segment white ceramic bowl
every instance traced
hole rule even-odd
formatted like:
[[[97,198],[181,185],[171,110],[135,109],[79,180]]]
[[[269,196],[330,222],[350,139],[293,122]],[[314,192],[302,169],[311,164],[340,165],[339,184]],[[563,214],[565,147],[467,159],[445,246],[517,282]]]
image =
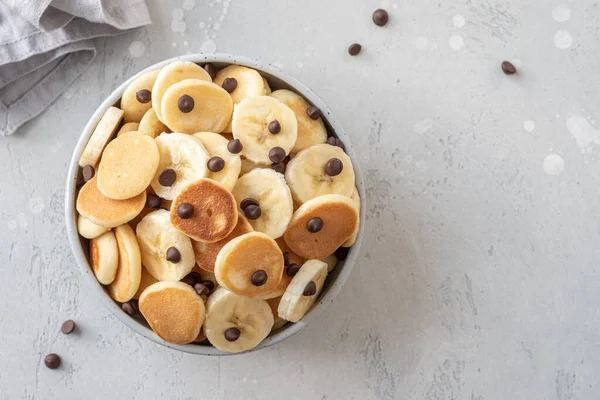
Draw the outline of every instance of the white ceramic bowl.
[[[269,64],[265,64],[251,58],[226,54],[192,54],[163,61],[147,68],[121,84],[103,101],[86,125],[75,148],[68,170],[65,205],[67,231],[75,259],[91,288],[105,306],[124,324],[142,336],[172,349],[190,353],[211,356],[230,355],[211,346],[196,344],[179,345],[166,342],[157,336],[149,327],[141,317],[133,318],[122,311],[120,305],[111,298],[104,287],[98,283],[88,261],[88,241],[78,235],[76,223],[77,217],[75,206],[78,185],[82,182],[78,160],[88,140],[99,120],[108,108],[118,103],[124,91],[131,81],[144,72],[162,67],[176,60],[184,60],[201,64],[212,63],[218,68],[231,64],[239,64],[258,70],[268,81],[273,90],[287,88],[300,94],[320,109],[328,131],[341,139],[345,145],[347,154],[352,159],[356,177],[356,182],[361,200],[360,225],[360,232],[344,263],[339,262],[335,269],[329,274],[322,292],[314,306],[300,322],[288,325],[273,333],[251,351],[256,351],[277,343],[298,332],[316,318],[335,298],[348,278],[356,261],[364,230],[366,210],[366,197],[363,177],[356,154],[349,139],[338,120],[334,117],[330,110],[316,94],[302,83]]]

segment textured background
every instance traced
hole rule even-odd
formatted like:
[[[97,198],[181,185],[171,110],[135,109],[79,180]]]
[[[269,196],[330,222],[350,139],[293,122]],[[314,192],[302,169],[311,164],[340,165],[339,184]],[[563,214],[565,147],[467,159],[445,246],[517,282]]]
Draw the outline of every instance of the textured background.
[[[593,120],[600,117],[598,3],[591,0],[530,0],[382,1],[348,0],[272,1],[150,1],[153,26],[101,42],[96,62],[50,109],[14,136],[0,141],[0,239],[3,244],[0,253],[0,399],[34,398],[321,399],[597,399],[600,361],[600,299],[599,242],[600,133]],[[276,64],[314,89],[339,117],[361,154],[368,189],[368,220],[359,264],[335,302],[313,325],[283,343],[255,354],[218,359],[179,354],[138,337],[116,320],[92,297],[73,260],[64,229],[63,197],[66,168],[79,133],[96,107],[121,81],[150,64],[182,53],[216,51],[254,56]],[[369,20],[373,10],[381,5],[390,11],[390,25],[379,29]],[[54,372],[43,367],[43,356],[52,351],[63,355],[64,367]],[[60,335],[59,324],[70,317],[81,327],[78,335]],[[498,68],[503,59],[513,60],[521,72],[508,78]],[[351,59],[345,48],[354,41],[364,44],[361,55]]]

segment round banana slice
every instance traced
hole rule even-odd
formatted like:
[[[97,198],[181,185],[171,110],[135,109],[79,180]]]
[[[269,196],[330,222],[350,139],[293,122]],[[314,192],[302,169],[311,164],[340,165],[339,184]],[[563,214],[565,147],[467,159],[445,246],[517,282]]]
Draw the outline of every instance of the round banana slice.
[[[206,319],[203,329],[211,344],[221,351],[236,353],[252,349],[267,337],[273,325],[274,321],[269,305],[266,301],[248,298],[234,294],[223,288],[218,288],[209,298],[206,305]]]
[[[182,188],[188,184],[206,176],[208,172],[207,165],[209,154],[200,140],[193,136],[181,133],[173,133],[169,134],[162,134],[155,139],[160,155],[160,159],[156,175],[152,181],[151,186],[159,197],[169,200],[173,200]]]
[[[151,275],[146,268],[142,265],[141,279],[140,284],[138,290],[134,296],[133,298],[135,299],[139,299],[144,290],[148,287],[159,281]]]
[[[122,96],[120,105],[124,113],[124,122],[139,122],[147,111],[152,108],[152,88],[160,71],[161,70],[152,70],[141,75],[137,78],[127,87]]]
[[[141,120],[137,129],[138,133],[155,138],[164,132],[170,132],[170,129],[158,119],[154,109],[149,109],[144,115]]]
[[[140,247],[141,255],[143,264],[154,278],[160,281],[178,281],[191,272],[195,264],[195,259],[191,241],[187,236],[180,232],[171,224],[169,212],[165,210],[156,210],[143,218],[136,228],[137,239]]]
[[[173,85],[167,89],[162,99],[162,119],[167,126],[174,131],[188,133],[209,131],[218,133],[223,131],[231,118],[233,110],[233,103],[230,96],[225,90],[213,83],[197,79],[187,79]]]
[[[234,108],[232,124],[233,136],[241,141],[243,148],[242,154],[251,161],[255,163],[270,164],[276,162],[273,153],[279,149],[283,156],[289,154],[296,142],[298,130],[298,124],[294,112],[287,106],[275,98],[268,96],[259,96],[245,99]]]
[[[104,149],[117,130],[123,117],[123,112],[121,109],[114,107],[110,107],[101,118],[93,132],[81,155],[78,163],[80,167],[84,167],[88,165],[95,167],[100,159]]]
[[[315,302],[323,287],[327,274],[327,264],[318,260],[308,260],[294,277],[282,297],[278,307],[278,316],[286,321],[297,322],[305,315]]]
[[[322,118],[314,119],[310,118],[307,112],[310,105],[303,97],[289,90],[282,89],[274,92],[270,95],[288,106],[295,113],[298,123],[298,136],[295,144],[291,152],[296,153],[317,144],[325,143],[327,139],[327,132],[324,124]]]
[[[360,224],[360,219],[359,217],[359,222],[350,238],[342,244],[342,247],[351,247],[356,241],[359,230]],[[357,212],[360,216],[360,206],[361,204],[359,194],[357,188],[355,187],[353,192],[351,196],[351,198],[353,201],[356,208]]]
[[[79,214],[78,213],[77,225],[78,231],[80,235],[88,239],[92,239],[97,237],[108,231],[111,228],[109,228],[95,224],[85,217]]]
[[[140,124],[137,122],[130,122],[123,124],[117,133],[117,137],[118,137],[125,133],[134,131],[137,132]]]
[[[90,263],[97,279],[101,284],[106,285],[112,283],[115,278],[118,266],[119,255],[118,250],[117,241],[113,232],[109,231],[91,240],[89,245]]]
[[[132,299],[139,287],[141,279],[141,258],[139,246],[133,229],[127,224],[123,224],[114,229],[114,233],[117,241],[118,249],[118,268],[114,280],[107,287],[109,293],[113,299],[119,302],[126,302]]]
[[[152,88],[152,105],[159,119],[162,120],[161,102],[165,92],[171,86],[176,83],[186,79],[200,79],[208,82],[212,82],[210,75],[200,66],[192,62],[186,61],[175,61],[162,68],[162,69],[158,75]]]
[[[156,283],[148,287],[141,295],[139,301],[140,311],[155,333],[164,340],[171,343],[184,344],[193,342],[199,335],[206,313],[204,302],[191,286],[182,282],[165,281]]]
[[[268,300],[282,296],[293,277],[298,271],[305,261],[304,259],[293,252],[282,238],[277,238],[276,242],[283,253],[284,259],[284,271],[280,283],[271,291],[265,294],[255,297],[264,300]]]
[[[203,132],[192,135],[201,140],[208,152],[211,159],[218,161],[211,166],[211,161],[206,162],[209,170],[207,178],[220,182],[227,190],[231,191],[235,185],[239,176],[241,167],[241,162],[240,155],[229,152],[227,148],[228,140],[222,136],[218,134],[210,132]],[[223,162],[222,166],[215,157],[220,158]]]
[[[320,260],[327,264],[327,271],[328,273],[332,271],[336,266],[338,261],[337,257],[333,254],[330,255]]]
[[[255,231],[262,232],[274,238],[281,237],[285,231],[291,219],[293,212],[293,204],[291,194],[283,176],[271,169],[261,168],[257,168],[240,177],[232,192],[238,205],[242,207],[242,201],[246,199],[252,199],[256,201],[260,215],[251,215],[250,210],[246,207],[242,210],[248,218]]]
[[[350,197],[355,186],[355,176],[352,163],[350,159],[341,148],[327,144],[318,144],[298,153],[287,165],[285,177],[295,201],[301,204],[316,197],[327,194],[339,194]]]

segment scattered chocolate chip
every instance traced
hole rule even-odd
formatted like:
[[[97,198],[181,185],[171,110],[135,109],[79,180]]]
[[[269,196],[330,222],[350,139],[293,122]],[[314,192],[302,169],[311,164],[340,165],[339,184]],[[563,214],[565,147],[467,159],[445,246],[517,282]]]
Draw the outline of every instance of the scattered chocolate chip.
[[[286,274],[291,277],[295,276],[301,267],[297,264],[293,263],[289,265],[286,270]]]
[[[236,139],[229,141],[227,145],[228,151],[233,154],[237,154],[241,152],[243,148],[242,144],[239,139]]]
[[[169,247],[166,253],[166,257],[167,261],[174,263],[178,263],[181,259],[181,255],[177,248],[173,247]]]
[[[214,290],[215,286],[214,282],[209,280],[203,280],[199,283],[201,283],[210,291]]]
[[[333,146],[339,147],[343,150],[345,151],[345,146],[341,140],[335,137],[330,137],[327,139],[327,143]]]
[[[137,313],[136,308],[131,301],[123,303],[122,304],[122,310],[131,316],[135,315]]]
[[[46,367],[50,369],[57,369],[61,364],[61,357],[54,353],[52,353],[45,356],[44,361]]]
[[[388,14],[385,10],[381,9],[378,9],[373,13],[372,18],[373,22],[378,26],[383,26],[387,24],[389,19],[389,15]]]
[[[281,129],[281,126],[278,120],[272,120],[268,125],[268,129],[271,134],[276,134],[280,133]]]
[[[94,177],[95,173],[95,172],[94,168],[90,165],[87,165],[83,167],[82,172],[83,178],[85,182],[89,181],[90,180]]]
[[[260,206],[257,200],[253,198],[246,198],[242,200],[240,204],[240,208],[244,211],[245,211],[246,207],[250,205]]]
[[[177,177],[176,173],[174,169],[169,168],[160,172],[158,179],[159,183],[163,186],[172,186],[175,182]]]
[[[179,98],[178,103],[178,107],[182,113],[188,113],[192,111],[194,107],[195,103],[193,98],[188,95],[184,95]]]
[[[212,172],[217,172],[221,171],[224,167],[225,166],[225,162],[221,157],[215,156],[216,157],[212,157],[208,160],[207,165],[208,169]]]
[[[75,324],[73,320],[68,320],[64,322],[63,323],[61,327],[61,332],[64,334],[68,334],[72,333],[75,328]]]
[[[280,163],[273,163],[271,166],[272,169],[279,173],[284,174],[286,170],[286,165],[282,162],[278,162]]]
[[[250,204],[252,205],[249,205],[243,210],[246,217],[251,220],[255,220],[258,219],[262,215],[262,211],[260,207],[256,205]]]
[[[178,216],[182,219],[188,219],[192,217],[194,213],[194,208],[192,204],[188,203],[182,203],[177,207],[177,212]]]
[[[338,260],[343,261],[345,260],[349,252],[349,248],[345,247],[339,247],[334,253],[335,256]]]
[[[241,333],[239,329],[237,328],[229,328],[224,332],[224,336],[227,341],[232,342],[233,342],[239,339]]]
[[[147,89],[143,89],[136,92],[136,97],[137,101],[144,104],[150,102],[151,100],[151,91]]]
[[[269,159],[270,159],[272,163],[277,163],[281,162],[285,159],[286,153],[284,149],[280,147],[273,147],[269,152]]]
[[[205,71],[210,75],[211,79],[213,79],[214,80],[216,76],[216,69],[214,66],[214,65],[206,63],[204,66]]]
[[[507,61],[503,61],[501,65],[502,71],[507,75],[511,75],[516,73],[517,71],[515,66],[511,63]]]
[[[285,251],[287,252],[283,252],[284,264],[284,266],[289,266],[290,264],[290,256],[289,252]]]
[[[152,193],[148,193],[146,197],[146,201],[145,206],[147,208],[159,208],[161,204],[161,198],[157,195]]]
[[[348,49],[348,53],[352,56],[355,56],[359,54],[362,48],[361,44],[355,43],[351,45],[350,45]]]
[[[182,279],[182,283],[183,282],[193,287],[194,287],[197,282],[196,279],[188,274]]]
[[[312,296],[316,294],[316,283],[315,285],[314,281],[310,281],[306,286],[304,289],[303,294],[303,296]]]
[[[323,222],[321,218],[317,217],[310,219],[307,224],[307,230],[312,233],[316,233],[320,231],[321,230],[323,226]]]
[[[238,83],[236,79],[234,78],[227,78],[223,81],[222,85],[223,89],[225,89],[228,93],[232,93],[237,87]]]
[[[258,270],[253,273],[251,277],[251,281],[254,286],[260,286],[264,285],[267,281],[267,273],[263,270]]]
[[[208,295],[210,291],[206,286],[199,282],[194,285],[194,288],[197,294],[201,296],[202,295]]]
[[[320,109],[315,106],[309,106],[307,109],[307,114],[311,119],[316,120],[321,117]]]
[[[325,173],[329,176],[336,176],[340,174],[342,172],[343,168],[343,164],[341,160],[337,158],[330,158],[326,164],[325,169]]]

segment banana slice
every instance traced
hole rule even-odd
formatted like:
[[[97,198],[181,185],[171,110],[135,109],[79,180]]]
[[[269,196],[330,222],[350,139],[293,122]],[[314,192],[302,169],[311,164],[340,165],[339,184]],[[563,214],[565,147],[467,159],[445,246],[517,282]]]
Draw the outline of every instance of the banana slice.
[[[259,96],[245,99],[236,106],[233,113],[232,128],[234,137],[240,140],[243,146],[243,155],[251,161],[255,163],[270,164],[276,162],[271,151],[277,148],[283,149],[283,157],[290,153],[296,142],[298,131],[298,124],[294,112],[287,106],[275,98],[267,96]],[[272,131],[278,133],[271,133],[269,126],[277,120],[278,129]]]
[[[206,318],[203,329],[211,344],[221,351],[236,353],[252,349],[267,337],[275,321],[267,301],[252,299],[234,294],[223,288],[218,288],[209,298],[206,305]]]
[[[321,261],[325,262],[327,265],[327,271],[328,273],[332,271],[335,267],[337,264],[338,260],[334,254],[332,254],[322,259]]]
[[[162,104],[162,99],[167,89],[174,84],[186,79],[200,79],[208,82],[212,82],[210,75],[200,66],[192,62],[186,61],[176,61],[162,68],[162,69],[158,75],[152,88],[152,106],[155,111],[157,116],[161,121],[163,120],[161,108]]]
[[[120,105],[124,112],[124,118],[125,122],[139,122],[147,111],[152,107],[152,95],[151,91],[160,70],[152,70],[141,75],[137,78],[127,87],[122,96]]]
[[[118,268],[114,279],[111,284],[107,286],[108,292],[114,300],[121,302],[126,302],[132,299],[139,287],[141,279],[141,258],[139,246],[133,229],[127,224],[123,224],[114,229],[114,233],[117,241],[118,249]]]
[[[257,219],[255,215],[248,218],[255,231],[261,232],[265,233],[273,238],[277,238],[283,235],[291,219],[293,212],[293,204],[291,194],[283,176],[272,169],[261,168],[255,169],[239,178],[237,183],[232,192],[238,205],[241,209],[241,204],[244,199],[254,199],[258,204],[260,215]],[[241,212],[245,212],[246,218],[250,215],[247,207]]]
[[[240,155],[229,152],[227,148],[228,140],[218,134],[210,132],[201,132],[193,135],[202,141],[211,158],[218,157],[225,162],[224,163],[221,169],[213,168],[215,171],[210,170],[211,166],[207,164],[209,171],[207,177],[221,183],[227,190],[231,191],[235,185],[239,176],[241,167],[241,162]]]
[[[308,260],[294,277],[292,281],[283,295],[279,304],[278,311],[279,317],[288,321],[297,322],[305,315],[315,302],[323,287],[327,273],[327,264],[318,260]]]
[[[327,194],[339,194],[350,197],[355,186],[355,176],[351,160],[341,148],[327,144],[318,144],[298,153],[287,165],[285,177],[295,201],[299,203],[303,203],[316,197]]]
[[[138,131],[140,124],[137,122],[130,122],[123,124],[117,133],[117,137],[118,137],[125,133],[133,131]]]
[[[265,95],[270,95],[272,92],[271,87],[269,85],[268,81],[263,76],[263,82],[265,90]]]
[[[112,283],[115,278],[118,266],[119,255],[117,241],[113,232],[109,231],[98,237],[91,240],[89,245],[90,263],[97,279],[101,284],[106,285]]]
[[[327,132],[323,120],[319,118],[315,120],[309,117],[307,111],[310,105],[303,97],[289,90],[282,89],[274,92],[270,95],[288,106],[295,113],[298,123],[298,136],[295,144],[291,152],[296,153],[317,144],[325,143],[327,139]]]
[[[342,244],[342,247],[351,247],[356,241],[359,230],[360,224],[360,217],[359,219],[359,223],[357,224],[355,229],[349,239]],[[357,188],[355,187],[351,197],[355,205],[357,212],[360,216],[360,206],[361,204],[359,194]]]
[[[97,225],[92,222],[87,218],[79,214],[78,213],[77,225],[78,231],[80,235],[88,239],[93,239],[99,236],[108,231],[110,228],[98,225]]]
[[[78,163],[81,168],[89,165],[95,168],[100,158],[105,147],[116,132],[123,117],[123,112],[121,109],[114,107],[110,107],[101,118],[97,125],[81,155]]]
[[[182,188],[188,184],[206,176],[208,172],[207,165],[209,155],[206,149],[200,140],[193,136],[181,133],[172,133],[170,134],[162,134],[155,139],[158,146],[160,157],[157,173],[151,183],[151,186],[159,197],[169,200],[173,200]],[[171,179],[175,177],[174,181]]]
[[[159,120],[154,109],[149,109],[144,115],[140,122],[137,130],[140,134],[148,136],[155,138],[159,135],[164,132],[170,132],[169,128]]]
[[[195,258],[191,242],[189,238],[179,231],[171,224],[169,211],[164,210],[157,210],[144,217],[137,227],[136,234],[140,248],[143,266],[145,266],[153,277],[160,281],[179,281],[191,271],[195,264]]]

